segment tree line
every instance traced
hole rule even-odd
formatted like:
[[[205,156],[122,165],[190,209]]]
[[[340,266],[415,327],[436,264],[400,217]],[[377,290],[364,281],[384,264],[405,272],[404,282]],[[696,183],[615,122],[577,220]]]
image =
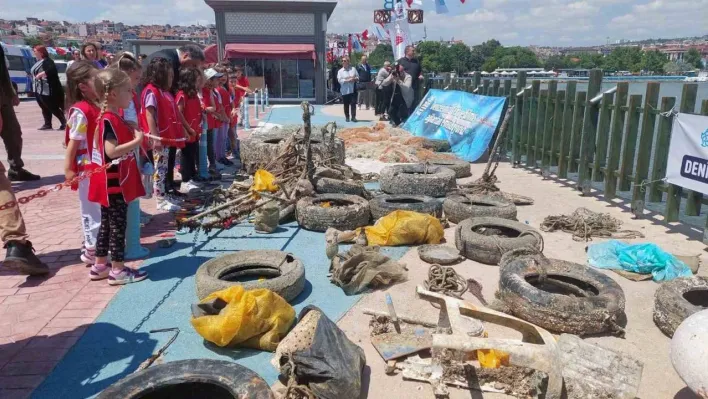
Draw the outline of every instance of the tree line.
[[[423,70],[427,72],[454,72],[461,74],[472,71],[484,71],[491,72],[498,68],[542,68],[549,70],[580,68],[588,69],[599,68],[608,71],[628,71],[634,73],[644,72],[650,74],[678,73],[703,67],[700,53],[695,49],[690,49],[684,56],[683,61],[670,62],[665,54],[655,50],[645,52],[638,47],[615,47],[608,55],[587,53],[552,56],[545,60],[540,60],[534,52],[527,48],[518,46],[504,47],[498,40],[492,39],[481,44],[470,47],[462,43],[447,44],[436,41],[424,41],[417,44],[416,48]],[[375,67],[381,67],[385,61],[395,62],[391,45],[386,43],[381,43],[369,55],[369,63]],[[361,55],[354,53],[351,58],[353,63],[357,63]]]

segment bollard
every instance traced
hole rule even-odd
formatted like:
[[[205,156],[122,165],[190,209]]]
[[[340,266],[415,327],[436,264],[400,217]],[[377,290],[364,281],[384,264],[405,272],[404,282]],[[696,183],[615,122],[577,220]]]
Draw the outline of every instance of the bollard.
[[[260,97],[261,103],[260,101],[261,106],[261,110],[264,114],[266,109],[265,99],[266,93],[265,89],[261,89],[261,99]]]
[[[257,89],[254,93],[254,116],[255,120],[258,120],[259,118],[259,108],[258,104],[259,98],[259,92]]]
[[[248,96],[247,94],[243,96],[243,125],[244,129],[249,130],[250,128],[250,120],[248,106]]]
[[[200,178],[204,179],[208,179],[208,173],[207,150],[207,124],[206,117],[207,116],[203,115],[202,126],[202,133],[200,137],[199,144],[199,158],[198,173]]]
[[[140,233],[141,227],[140,223],[141,217],[140,204],[140,200],[137,199],[129,203],[127,215],[126,240],[125,260],[132,260],[146,257],[151,252],[140,244]]]
[[[269,107],[269,99],[268,88],[266,85],[265,90],[266,95],[265,102],[266,102],[265,106],[268,107]]]

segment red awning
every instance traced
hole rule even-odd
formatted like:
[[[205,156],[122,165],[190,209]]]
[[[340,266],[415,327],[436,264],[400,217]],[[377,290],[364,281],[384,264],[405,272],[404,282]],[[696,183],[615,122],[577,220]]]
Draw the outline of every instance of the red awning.
[[[218,62],[218,51],[216,43],[208,46],[204,49],[205,61],[208,64],[214,64]]]
[[[316,60],[315,49],[314,44],[275,44],[271,43],[267,44],[235,43],[225,45],[225,58],[241,58],[258,57],[274,59],[290,58],[291,59],[309,59]]]

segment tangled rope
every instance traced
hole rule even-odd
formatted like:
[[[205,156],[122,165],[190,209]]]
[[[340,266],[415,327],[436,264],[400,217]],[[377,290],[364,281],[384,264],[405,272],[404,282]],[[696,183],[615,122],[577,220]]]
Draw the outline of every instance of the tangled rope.
[[[541,230],[545,232],[552,232],[560,230],[571,234],[574,241],[592,241],[592,237],[613,238],[626,239],[643,238],[644,236],[641,232],[634,230],[619,230],[623,222],[605,213],[597,213],[585,208],[578,208],[570,215],[547,216],[541,224]]]
[[[428,291],[439,292],[445,295],[461,299],[462,295],[469,290],[482,304],[487,305],[482,293],[482,285],[477,281],[471,278],[466,280],[461,276],[451,267],[440,266],[437,263],[430,266],[428,273],[428,280],[424,281],[424,286]]]
[[[285,399],[316,399],[316,397],[307,385],[302,385],[298,383],[296,376],[296,366],[293,360],[292,353],[287,354],[288,359],[287,368],[284,372],[285,374],[289,374],[285,392],[282,397]]]

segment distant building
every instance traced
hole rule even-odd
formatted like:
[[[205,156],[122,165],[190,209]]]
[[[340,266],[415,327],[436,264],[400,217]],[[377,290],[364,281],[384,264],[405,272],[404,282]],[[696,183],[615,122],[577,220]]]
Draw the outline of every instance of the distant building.
[[[40,34],[45,32],[45,28],[39,25],[29,23],[26,25],[18,26],[16,30],[21,32],[26,36],[36,36]]]
[[[78,32],[77,32],[80,37],[86,37],[93,36],[97,35],[96,26],[92,24],[82,24],[78,26]]]

